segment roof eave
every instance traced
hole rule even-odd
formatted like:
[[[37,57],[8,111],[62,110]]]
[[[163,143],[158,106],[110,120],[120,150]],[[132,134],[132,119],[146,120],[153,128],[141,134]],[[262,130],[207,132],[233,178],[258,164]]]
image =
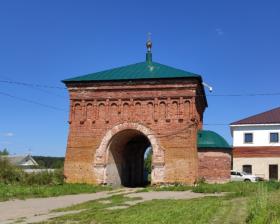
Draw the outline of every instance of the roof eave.
[[[203,81],[201,76],[198,77],[201,79],[199,79],[201,86],[203,94],[203,96],[205,103],[205,108],[209,107],[208,106],[208,103],[205,91],[204,86],[202,84]]]
[[[247,126],[279,126],[280,124],[280,123],[248,123],[240,124],[232,123],[228,126],[232,127]]]
[[[77,80],[69,79],[61,80],[62,83],[67,84],[78,83],[76,84],[83,83],[89,83],[106,82],[116,82],[133,81],[143,81],[156,80],[165,79],[163,80],[172,79],[198,79],[201,83],[202,81],[202,77],[199,75],[195,76],[183,77],[170,77],[152,78],[148,78],[130,79],[116,79],[98,80]],[[205,95],[205,92],[204,93]]]

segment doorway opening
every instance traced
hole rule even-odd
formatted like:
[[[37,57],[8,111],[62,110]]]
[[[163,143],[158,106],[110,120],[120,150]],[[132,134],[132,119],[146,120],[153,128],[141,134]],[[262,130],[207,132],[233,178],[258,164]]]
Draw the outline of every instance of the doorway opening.
[[[141,132],[137,130],[132,129],[128,129],[119,132],[112,137],[109,143],[107,152],[106,175],[106,183],[114,185],[121,185],[127,187],[136,187],[145,186],[147,183],[147,173],[145,170],[144,161],[145,153],[148,148],[151,148],[151,144],[148,138]]]
[[[269,165],[269,179],[272,180],[278,180],[278,166],[277,164],[275,165]]]

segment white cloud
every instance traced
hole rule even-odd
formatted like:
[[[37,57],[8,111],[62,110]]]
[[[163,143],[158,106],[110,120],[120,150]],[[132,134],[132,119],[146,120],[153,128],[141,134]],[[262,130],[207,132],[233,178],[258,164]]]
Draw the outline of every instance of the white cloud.
[[[4,135],[2,136],[9,137],[15,136],[14,135],[14,133],[12,132],[7,132],[2,134]]]
[[[219,36],[224,35],[224,31],[220,28],[216,28],[215,32],[216,30],[216,32]]]

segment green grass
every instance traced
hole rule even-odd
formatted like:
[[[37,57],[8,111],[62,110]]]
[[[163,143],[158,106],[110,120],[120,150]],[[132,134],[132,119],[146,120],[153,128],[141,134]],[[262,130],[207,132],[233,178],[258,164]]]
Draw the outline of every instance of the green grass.
[[[101,199],[97,200],[90,201],[83,203],[75,205],[65,208],[61,208],[53,210],[52,212],[62,212],[80,210],[84,210],[100,208],[101,209],[107,208],[115,206],[123,206],[127,205],[126,202],[130,201],[139,200],[142,198],[138,197],[125,197],[127,196],[120,194],[122,195],[114,195],[108,198]],[[101,203],[104,201],[110,201],[110,203]]]
[[[85,193],[94,193],[98,191],[102,191],[111,189],[111,187],[106,187],[89,185],[85,184],[68,184],[64,183],[64,178],[63,169],[58,169],[53,172],[46,171],[37,173],[31,173],[31,174],[24,172],[21,168],[14,166],[6,159],[0,158],[0,201],[3,201],[17,198],[22,199],[34,197],[47,197],[63,195]]]
[[[231,182],[224,184],[209,184],[203,183],[196,186],[192,188],[192,191],[198,193],[212,193],[229,192],[231,197],[245,196],[249,196],[257,193],[260,187],[265,187],[268,191],[272,191],[279,190],[280,188],[280,182],[270,181],[268,182],[259,182],[255,183],[247,182]]]
[[[239,196],[248,196],[257,192],[259,187],[261,186],[265,186],[268,190],[269,191],[280,189],[280,182],[273,181],[270,181],[266,182],[259,182],[255,183],[249,182],[231,182],[223,184],[215,184],[199,183],[199,184],[195,186],[191,186],[178,184],[173,185],[153,186],[148,186],[144,188],[137,191],[138,192],[164,191],[184,191],[191,190],[196,193],[216,193],[227,192],[231,193],[230,195],[234,197]]]
[[[208,223],[215,224],[223,224],[227,223],[234,224],[238,224],[245,223],[247,216],[248,213],[247,198],[236,198],[229,200],[224,199],[221,205],[217,210],[214,216],[208,222]]]
[[[249,203],[249,214],[247,218],[247,223],[260,224],[273,224],[280,223],[280,191],[272,192],[269,193],[265,187],[260,187],[257,193],[257,196],[250,198]]]
[[[100,191],[109,190],[112,188],[108,187],[98,186],[93,185],[81,184],[73,184],[51,185],[32,185],[30,186],[13,184],[7,185],[9,184],[0,184],[0,201],[3,201],[17,198],[22,199],[36,197],[48,197],[55,196],[72,194],[87,193],[94,193]]]
[[[127,205],[127,202],[131,200],[137,200],[137,198],[129,198],[124,195],[117,195],[104,199],[84,203],[59,210],[64,211],[81,210],[81,213],[71,214],[55,218],[43,223],[53,224],[56,223],[98,223],[102,224],[113,223],[136,224],[153,223],[160,223],[167,224],[172,223],[185,224],[192,223],[197,224],[201,223],[220,224],[228,223],[235,224],[241,224],[245,223],[252,224],[280,224],[280,191],[278,182],[248,183],[241,183],[232,183],[217,185],[201,184],[192,190],[199,192],[232,192],[227,196],[216,196],[187,200],[157,200],[149,201],[131,206],[125,209],[109,210],[107,208],[115,206]],[[102,200],[111,201],[105,205]],[[173,190],[179,190],[174,187]]]
[[[126,209],[108,210],[107,207],[126,205],[126,202],[130,200],[137,200],[120,195],[105,199],[113,201],[109,204],[104,204],[99,201],[93,201],[70,207],[59,211],[66,211],[86,209],[77,214],[71,214],[56,218],[42,223],[65,223],[69,222],[88,223],[125,223],[140,223],[138,224],[147,223],[199,223],[203,224],[205,223],[214,216],[216,210],[221,206],[222,200],[221,198],[216,198],[214,199],[210,197],[197,200],[198,199],[190,200],[155,200],[135,205]],[[195,208],[195,212],[193,212]]]
[[[198,224],[202,223],[219,224],[229,223],[234,224],[241,224],[245,223],[252,224],[278,224],[280,219],[280,207],[279,203],[280,197],[280,191],[269,193],[268,199],[263,207],[258,204],[255,209],[255,200],[259,200],[258,196],[250,197],[239,197],[230,199],[226,197],[207,197],[198,199],[186,200],[154,200],[135,205],[125,209],[107,210],[106,208],[113,206],[125,205],[127,200],[132,200],[125,197],[117,196],[118,198],[112,199],[112,203],[108,204],[103,204],[99,201],[93,201],[74,206],[67,209],[62,209],[65,211],[86,209],[76,214],[71,214],[60,217],[44,222],[44,224],[69,223],[98,223],[102,224],[113,223],[119,224],[121,223],[128,224],[139,223],[137,224],[152,223],[160,223],[167,224],[171,223],[186,224]],[[110,198],[105,199],[109,200]]]
[[[160,223],[167,224],[172,223],[185,224],[192,223],[196,224],[203,223],[224,224],[222,223],[241,224],[245,223],[252,224],[280,224],[280,182],[261,182],[257,183],[243,182],[232,182],[224,184],[211,184],[201,183],[196,186],[187,186],[178,184],[171,186],[151,186],[139,191],[183,191],[190,190],[201,193],[212,193],[227,192],[225,196],[216,196],[187,200],[155,200],[137,204],[132,206],[127,202],[135,200],[140,200],[140,198],[130,198],[123,194],[113,195],[109,198],[91,201],[66,208],[58,209],[54,211],[81,211],[78,213],[65,215],[42,223],[98,223],[102,224],[113,223],[122,223],[126,224],[135,223],[140,224],[149,223]],[[16,198],[47,197],[71,194],[90,193],[111,189],[110,187],[96,186],[84,184],[39,185],[33,185],[29,186],[21,184],[0,184],[0,201]],[[127,208],[110,210],[108,208],[118,206],[127,206]]]

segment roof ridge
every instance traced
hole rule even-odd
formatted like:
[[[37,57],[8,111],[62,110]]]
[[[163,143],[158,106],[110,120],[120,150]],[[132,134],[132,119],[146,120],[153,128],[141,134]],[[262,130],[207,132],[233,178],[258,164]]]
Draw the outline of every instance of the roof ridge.
[[[259,124],[258,123],[251,121],[251,122],[247,120],[258,118],[270,114],[275,111],[279,110],[279,115],[280,113],[280,107],[275,107],[277,108],[273,108],[267,111],[261,112],[254,115],[249,116],[245,118],[238,120],[234,122],[230,123],[230,125],[241,124],[247,124],[246,122],[248,122],[248,124],[253,124],[251,123],[255,124]],[[268,122],[271,123],[273,122]],[[279,116],[280,118],[280,115]]]

